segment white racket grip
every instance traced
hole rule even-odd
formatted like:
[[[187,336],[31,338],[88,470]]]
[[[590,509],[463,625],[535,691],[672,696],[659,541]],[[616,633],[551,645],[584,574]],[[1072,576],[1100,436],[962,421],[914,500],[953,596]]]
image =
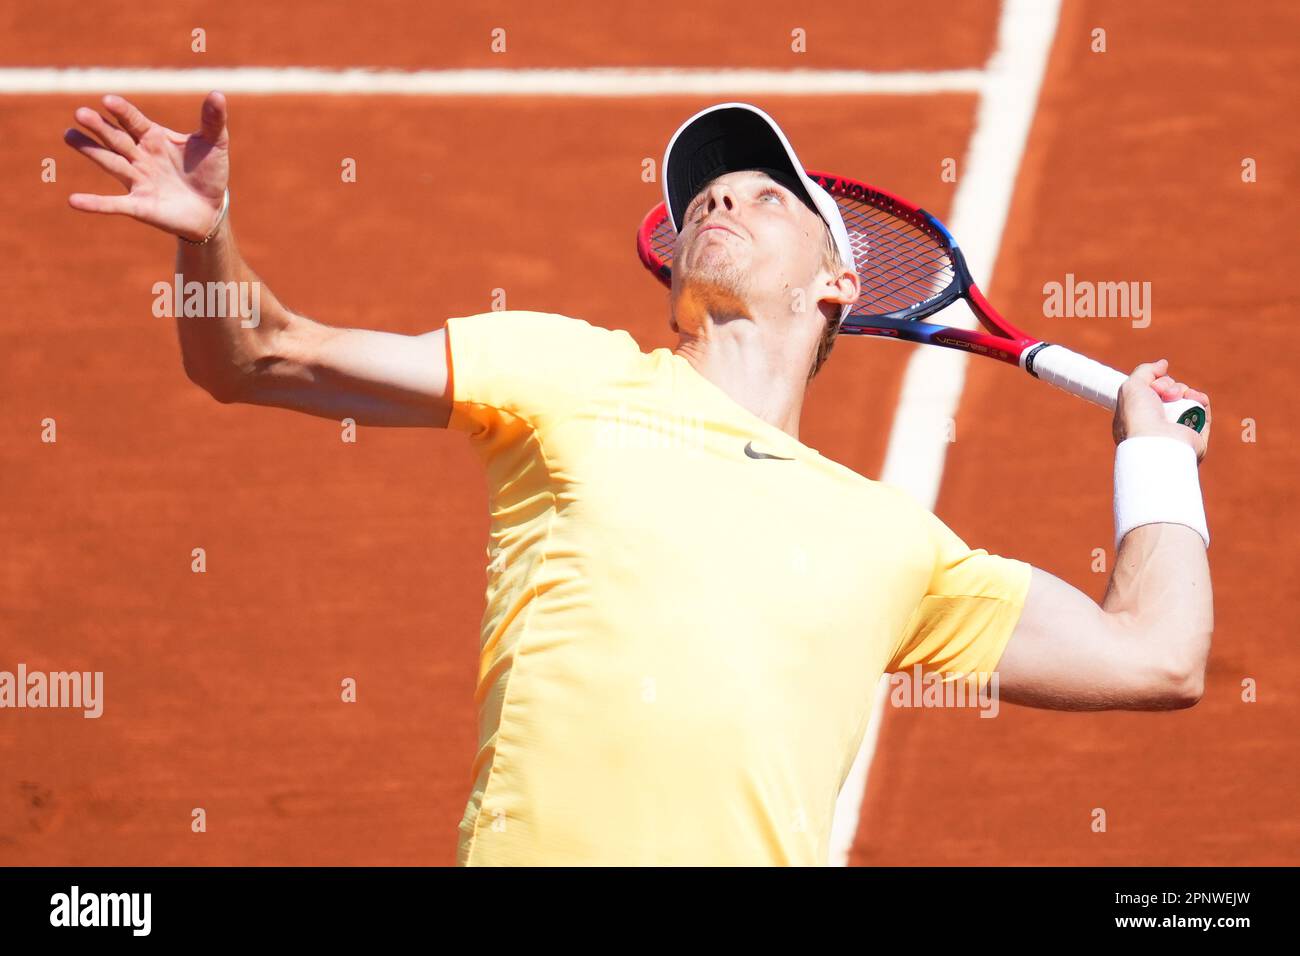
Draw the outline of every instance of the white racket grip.
[[[1128,376],[1108,366],[1059,345],[1042,343],[1027,350],[1022,354],[1021,363],[1025,370],[1042,380],[1111,411],[1115,409],[1120,389]],[[1200,432],[1206,420],[1205,411],[1199,403],[1185,398],[1164,404],[1164,412],[1169,421],[1184,424]]]

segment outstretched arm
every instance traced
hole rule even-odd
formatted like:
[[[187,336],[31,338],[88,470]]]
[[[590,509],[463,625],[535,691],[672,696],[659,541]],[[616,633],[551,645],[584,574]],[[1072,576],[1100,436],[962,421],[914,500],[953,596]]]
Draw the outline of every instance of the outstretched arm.
[[[352,417],[361,424],[444,427],[450,415],[444,329],[417,336],[329,327],[286,309],[239,255],[229,218],[219,216],[229,179],[227,105],[224,95],[213,91],[204,100],[199,131],[186,135],[156,124],[122,97],[106,96],[102,102],[116,123],[88,108],[77,109],[75,117],[95,138],[70,128],[64,140],[127,187],[128,195],[72,194],[69,205],[84,212],[126,215],[177,236],[176,270],[183,282],[220,283],[231,289],[256,289],[257,314],[251,317],[227,306],[225,315],[176,317],[185,373],[218,400],[276,406],[332,418]],[[200,240],[212,235],[202,246],[181,239]]]
[[[1134,528],[1122,539],[1102,605],[1050,574],[1035,567],[1027,600],[1018,624],[998,666],[1001,698],[1010,702],[1064,710],[1136,709],[1155,710],[1192,706],[1201,698],[1213,626],[1213,599],[1205,542],[1191,526],[1154,522]],[[1159,403],[1189,397],[1209,408],[1209,397],[1169,378],[1163,361],[1139,366],[1122,389],[1113,431],[1117,444],[1131,437],[1147,435],[1176,439],[1192,446],[1198,466],[1208,447],[1209,421],[1201,434],[1165,421]]]

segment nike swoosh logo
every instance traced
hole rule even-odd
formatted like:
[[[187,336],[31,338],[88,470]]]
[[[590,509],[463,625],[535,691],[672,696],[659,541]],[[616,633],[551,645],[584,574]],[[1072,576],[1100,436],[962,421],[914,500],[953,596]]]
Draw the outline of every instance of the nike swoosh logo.
[[[749,457],[755,459],[795,460],[795,459],[757,451],[753,449],[752,442],[748,442],[744,449],[745,454]]]

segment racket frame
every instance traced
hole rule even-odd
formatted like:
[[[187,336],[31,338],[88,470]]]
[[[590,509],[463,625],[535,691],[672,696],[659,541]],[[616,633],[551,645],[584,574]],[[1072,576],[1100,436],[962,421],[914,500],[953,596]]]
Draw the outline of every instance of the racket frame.
[[[958,243],[943,223],[930,212],[884,189],[821,171],[806,170],[808,176],[834,197],[860,201],[900,219],[936,239],[948,255],[954,275],[952,281],[939,293],[911,306],[885,313],[848,312],[838,334],[874,336],[956,349],[1017,365],[1029,374],[1113,411],[1120,386],[1128,376],[1061,346],[1031,337],[1015,327],[990,304],[974,281]],[[654,236],[669,217],[662,201],[647,214],[637,234],[637,253],[646,268],[671,289],[671,264],[655,251]],[[920,321],[952,305],[958,299],[964,299],[986,331],[953,326],[943,326]],[[1167,418],[1201,432],[1208,416],[1199,404],[1187,399],[1166,403]]]

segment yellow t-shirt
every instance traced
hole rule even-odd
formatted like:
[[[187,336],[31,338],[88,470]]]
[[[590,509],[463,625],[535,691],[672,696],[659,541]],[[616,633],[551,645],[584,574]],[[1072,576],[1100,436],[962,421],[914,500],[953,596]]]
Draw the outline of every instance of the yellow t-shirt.
[[[993,671],[1018,619],[1029,587],[1030,565],[972,549],[903,490],[861,477],[750,413],[668,348],[643,353],[631,335],[560,315],[515,311],[452,318],[446,322],[454,399],[450,427],[465,431],[487,467],[491,523],[477,693],[479,743],[470,798],[460,827],[458,863],[468,865],[670,864],[825,865],[834,806],[865,729],[881,673],[914,667],[963,674]]]

